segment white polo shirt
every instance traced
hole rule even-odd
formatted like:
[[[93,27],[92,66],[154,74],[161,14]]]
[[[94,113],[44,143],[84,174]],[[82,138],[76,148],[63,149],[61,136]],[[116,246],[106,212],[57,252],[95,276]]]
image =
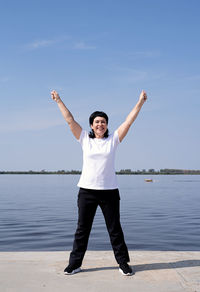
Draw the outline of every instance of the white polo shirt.
[[[117,131],[105,138],[100,139],[96,138],[90,138],[88,132],[83,129],[80,136],[79,141],[82,147],[83,153],[83,162],[82,173],[80,179],[78,183],[78,187],[90,189],[102,190],[109,189],[114,189],[118,188],[117,180],[115,172],[115,154],[117,146],[120,143]]]

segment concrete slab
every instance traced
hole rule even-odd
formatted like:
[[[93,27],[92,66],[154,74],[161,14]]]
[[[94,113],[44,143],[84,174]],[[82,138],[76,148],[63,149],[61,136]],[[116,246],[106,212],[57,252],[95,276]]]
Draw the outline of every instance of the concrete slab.
[[[63,292],[71,291],[76,292],[103,292],[121,291],[150,292],[200,292],[200,252],[152,251],[130,251],[131,263],[135,271],[135,275],[128,277],[121,275],[118,270],[118,266],[114,258],[112,251],[87,251],[84,260],[82,268],[82,272],[71,276],[64,275],[63,270],[68,262],[69,252],[0,252],[0,292],[38,292],[43,291],[54,292],[58,291]]]

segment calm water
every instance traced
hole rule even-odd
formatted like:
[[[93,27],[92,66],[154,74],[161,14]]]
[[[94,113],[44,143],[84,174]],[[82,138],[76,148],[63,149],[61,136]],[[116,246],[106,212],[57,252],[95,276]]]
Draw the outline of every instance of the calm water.
[[[71,250],[74,232],[76,228],[77,214],[77,195],[78,189],[76,186],[79,176],[65,175],[0,175],[0,251],[53,250]],[[143,179],[149,176],[131,176],[118,176],[121,200],[121,220],[128,249],[145,250],[200,250],[200,176],[152,176],[154,183],[145,183]],[[88,249],[95,250],[107,250],[112,248],[109,239],[102,214],[98,208],[95,218],[89,242]]]

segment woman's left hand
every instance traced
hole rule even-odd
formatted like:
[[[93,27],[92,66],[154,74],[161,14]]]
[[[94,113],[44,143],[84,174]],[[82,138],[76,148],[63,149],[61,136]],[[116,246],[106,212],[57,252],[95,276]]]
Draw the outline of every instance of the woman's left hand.
[[[145,102],[147,99],[147,95],[145,91],[143,89],[142,91],[139,98],[140,101]]]

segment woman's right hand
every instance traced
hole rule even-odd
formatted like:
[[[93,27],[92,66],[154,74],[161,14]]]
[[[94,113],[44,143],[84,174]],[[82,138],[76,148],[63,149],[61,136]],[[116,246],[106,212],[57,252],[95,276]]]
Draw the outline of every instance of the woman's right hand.
[[[56,93],[58,92],[54,90],[52,91],[51,92],[51,96],[54,101],[58,102],[60,99],[60,97],[58,93]]]
[[[73,116],[66,106],[65,105],[61,100],[59,94],[58,95],[57,91],[53,90],[52,92],[51,90],[51,96],[53,100],[57,102],[59,108],[64,118],[68,124],[73,134],[76,137],[77,141],[80,137],[82,129],[80,125],[75,121]]]

